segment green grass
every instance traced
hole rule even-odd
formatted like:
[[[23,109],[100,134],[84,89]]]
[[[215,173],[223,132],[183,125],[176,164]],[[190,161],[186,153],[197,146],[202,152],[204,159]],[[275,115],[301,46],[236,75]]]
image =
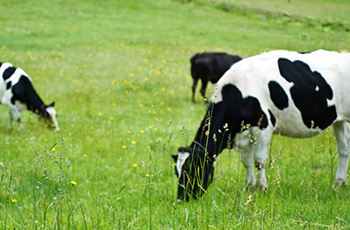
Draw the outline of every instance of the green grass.
[[[61,132],[54,132],[46,128],[29,112],[22,113],[25,132],[7,131],[8,113],[6,106],[0,106],[0,229],[7,229],[234,229],[347,229],[350,225],[348,188],[330,189],[334,181],[337,158],[332,130],[313,139],[302,140],[275,136],[272,141],[268,169],[268,191],[264,193],[254,191],[244,192],[245,171],[240,162],[239,153],[225,150],[219,158],[215,181],[201,199],[183,204],[175,203],[177,186],[171,156],[180,147],[191,143],[207,106],[199,100],[199,92],[195,104],[191,103],[189,64],[190,57],[198,51],[224,51],[246,57],[268,50],[281,49],[308,51],[320,48],[340,51],[349,49],[349,33],[344,29],[350,20],[342,12],[348,13],[348,2],[322,0],[323,9],[333,9],[318,15],[320,5],[311,5],[307,7],[313,13],[311,22],[305,15],[305,1],[281,1],[273,16],[264,19],[261,12],[265,12],[265,2],[258,11],[253,0],[250,5],[240,4],[233,10],[224,10],[213,3],[163,0],[159,1],[65,1],[19,0],[1,3],[0,60],[22,68],[32,77],[34,86],[47,104],[55,100]],[[297,20],[276,13],[293,12],[300,6],[301,11]],[[341,22],[345,27],[323,26],[324,17],[331,22]],[[211,84],[207,92],[211,93],[214,88]]]

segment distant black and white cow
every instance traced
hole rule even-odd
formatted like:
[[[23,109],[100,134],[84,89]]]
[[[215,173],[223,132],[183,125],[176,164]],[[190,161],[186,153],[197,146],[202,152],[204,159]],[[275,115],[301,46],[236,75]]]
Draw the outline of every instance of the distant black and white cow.
[[[218,155],[226,148],[237,148],[241,154],[241,160],[246,169],[246,186],[256,185],[263,189],[267,187],[265,172],[270,140],[273,134],[280,134],[285,136],[302,138],[315,136],[332,125],[337,144],[338,156],[338,168],[335,179],[335,186],[342,186],[346,180],[350,150],[350,99],[350,53],[341,53],[319,50],[308,54],[285,51],[273,51],[245,59],[232,66],[218,82],[217,89],[211,99],[211,103],[192,143],[189,147],[180,147],[177,155],[172,155],[176,163],[175,170],[179,179],[178,198],[182,200],[201,196],[212,181],[215,164]],[[257,182],[254,175],[254,165],[258,168],[259,172]]]
[[[55,131],[60,130],[56,118],[56,112],[54,108],[54,102],[49,105],[45,105],[33,87],[29,75],[25,73],[22,69],[14,67],[11,63],[0,63],[0,95],[1,103],[7,106],[9,110],[10,116],[10,120],[8,125],[8,129],[12,129],[12,121],[15,120],[18,122],[18,130],[24,130],[23,126],[20,121],[21,115],[21,111],[26,109],[32,111],[47,122],[51,126],[55,126]]]
[[[195,93],[197,85],[199,78],[202,82],[202,86],[200,91],[204,99],[207,85],[209,81],[213,83],[217,83],[224,73],[235,63],[241,60],[241,57],[227,54],[228,53],[220,53],[204,52],[202,53],[198,53],[194,55],[191,59],[191,74],[193,79],[192,94],[192,101],[195,102]]]

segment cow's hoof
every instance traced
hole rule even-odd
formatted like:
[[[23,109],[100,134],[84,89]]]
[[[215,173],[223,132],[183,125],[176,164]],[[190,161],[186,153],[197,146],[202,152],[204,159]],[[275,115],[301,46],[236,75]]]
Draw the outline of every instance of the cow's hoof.
[[[334,188],[338,188],[346,186],[345,185],[345,181],[341,180],[336,180],[333,186],[331,187]]]
[[[184,201],[180,199],[177,199],[175,203],[176,204],[184,204]]]

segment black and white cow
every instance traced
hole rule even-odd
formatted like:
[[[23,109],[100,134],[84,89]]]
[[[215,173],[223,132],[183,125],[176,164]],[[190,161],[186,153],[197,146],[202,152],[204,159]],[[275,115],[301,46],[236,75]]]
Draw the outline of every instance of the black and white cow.
[[[217,83],[224,73],[235,63],[241,60],[241,57],[225,53],[211,52],[204,52],[202,53],[197,53],[190,59],[191,63],[191,75],[193,79],[192,92],[192,101],[195,102],[195,93],[197,85],[199,78],[202,82],[202,85],[200,91],[205,100],[206,89],[208,82]]]
[[[265,190],[267,186],[265,172],[270,140],[273,134],[279,134],[291,137],[311,137],[320,133],[332,125],[336,139],[338,154],[338,168],[335,179],[335,187],[345,184],[350,152],[350,98],[350,53],[342,53],[320,50],[305,54],[281,50],[273,51],[242,60],[229,69],[219,81],[206,114],[191,145],[179,148],[178,155],[172,155],[176,163],[175,170],[179,178],[178,199],[182,200],[201,196],[212,181],[216,158],[225,148],[237,148],[241,154],[241,160],[246,169],[246,186],[256,185]],[[256,182],[254,174],[254,165],[258,168],[259,174]]]
[[[0,63],[0,95],[1,103],[7,106],[9,110],[10,116],[10,120],[8,125],[8,129],[12,129],[12,121],[17,120],[19,130],[24,130],[23,126],[20,121],[21,115],[21,111],[26,109],[32,111],[47,122],[50,126],[54,126],[57,132],[59,128],[56,118],[56,112],[54,108],[54,102],[49,105],[45,105],[33,87],[30,76],[25,73],[22,69],[14,67],[11,63]]]

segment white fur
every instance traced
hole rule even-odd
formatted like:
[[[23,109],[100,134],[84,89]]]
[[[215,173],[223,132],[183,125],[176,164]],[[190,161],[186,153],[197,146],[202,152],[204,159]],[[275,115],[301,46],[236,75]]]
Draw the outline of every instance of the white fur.
[[[52,119],[52,121],[55,126],[55,131],[59,131],[60,129],[58,125],[58,123],[56,117],[57,114],[54,108],[50,106],[50,108],[49,106],[46,110],[50,115]]]
[[[176,167],[178,174],[179,179],[181,176],[182,168],[186,160],[190,155],[190,153],[186,152],[179,152],[178,154],[178,158],[176,163]]]
[[[270,141],[273,134],[279,134],[291,137],[312,137],[324,131],[320,129],[310,129],[304,124],[300,112],[295,105],[290,94],[290,89],[294,84],[285,80],[280,74],[277,63],[278,58],[283,57],[292,61],[299,60],[308,64],[312,71],[316,71],[320,73],[333,90],[333,99],[327,101],[328,106],[336,105],[337,113],[337,118],[333,125],[334,132],[336,139],[339,158],[338,169],[336,175],[335,185],[341,185],[345,183],[350,152],[350,127],[348,123],[350,120],[350,102],[349,98],[350,80],[350,53],[341,53],[319,50],[309,54],[300,54],[296,52],[283,51],[279,50],[266,53],[245,59],[237,63],[227,71],[218,83],[217,88],[212,98],[214,104],[222,101],[221,89],[228,84],[233,84],[239,89],[244,97],[252,96],[259,100],[262,110],[266,114],[269,121],[268,127],[261,130],[256,127],[252,127],[248,130],[236,136],[235,143],[241,153],[241,159],[246,168],[246,181],[247,185],[254,185],[256,181],[254,175],[254,165],[258,163],[260,167],[257,185],[266,188],[265,166],[267,161]],[[289,107],[283,110],[278,110],[271,100],[269,92],[266,87],[271,80],[278,82],[282,87],[286,93],[289,99]],[[270,110],[276,119],[276,128],[271,124],[268,110]],[[255,138],[254,143],[250,140],[253,135]],[[318,86],[314,90],[319,91]]]
[[[8,68],[14,66],[9,63],[3,63],[0,68],[0,102],[8,107],[9,111],[10,118],[9,120],[8,129],[12,129],[12,121],[15,120],[18,122],[18,129],[22,131],[25,130],[20,120],[21,116],[21,111],[22,111],[27,109],[27,105],[18,101],[15,101],[15,105],[11,103],[11,99],[13,95],[12,92],[12,87],[18,83],[22,74],[26,77],[31,81],[30,76],[24,71],[20,68],[16,68],[15,72],[9,78],[4,81],[3,76],[3,72]],[[56,117],[56,110],[52,107],[47,107],[47,111],[50,115],[55,126],[56,131],[60,130],[58,124]],[[10,81],[11,83],[11,88],[7,89],[5,88]]]

